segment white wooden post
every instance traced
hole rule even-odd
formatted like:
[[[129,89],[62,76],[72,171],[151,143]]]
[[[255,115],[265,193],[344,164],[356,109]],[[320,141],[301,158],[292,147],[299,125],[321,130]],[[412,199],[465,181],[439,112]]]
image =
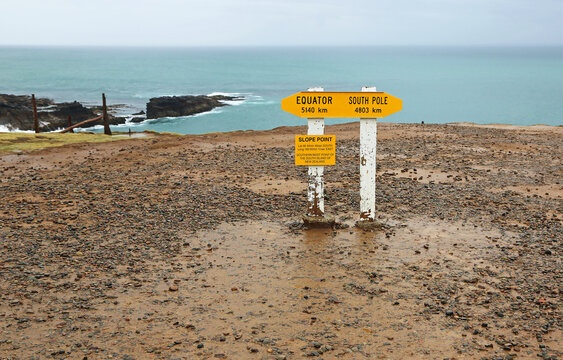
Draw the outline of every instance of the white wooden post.
[[[307,216],[313,216],[324,217],[324,181],[323,176],[324,170],[324,166],[308,166],[308,185],[307,189],[308,195],[308,203]],[[324,135],[324,118],[308,118],[308,135]],[[320,92],[324,91],[324,87],[314,87],[307,90],[313,92]]]
[[[376,159],[377,137],[377,118],[361,118],[360,121],[360,223],[365,221],[372,222],[375,220],[375,214],[376,174]],[[376,87],[363,87],[361,92],[376,92]]]

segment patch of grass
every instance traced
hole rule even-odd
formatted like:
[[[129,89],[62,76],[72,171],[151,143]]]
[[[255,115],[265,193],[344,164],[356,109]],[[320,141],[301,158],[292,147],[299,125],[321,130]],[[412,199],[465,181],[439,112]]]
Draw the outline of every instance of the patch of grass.
[[[89,142],[94,143],[120,140],[124,139],[121,137],[117,137],[107,136],[103,134],[95,133],[67,133],[63,134],[57,133],[43,133],[39,134],[27,133],[0,133],[0,151],[30,151],[50,147],[54,147],[77,143]]]

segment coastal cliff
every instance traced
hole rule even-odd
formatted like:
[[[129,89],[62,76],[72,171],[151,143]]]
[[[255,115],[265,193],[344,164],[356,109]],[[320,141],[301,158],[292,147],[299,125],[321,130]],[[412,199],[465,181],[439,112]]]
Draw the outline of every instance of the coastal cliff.
[[[53,131],[59,129],[66,128],[68,124],[68,116],[71,116],[71,121],[74,123],[93,118],[99,115],[92,109],[86,107],[76,101],[72,102],[56,103],[52,100],[45,98],[37,98],[36,101],[40,131]],[[27,95],[16,95],[0,94],[0,124],[11,130],[34,130],[33,111],[31,97]],[[114,125],[126,122],[125,118],[117,117],[110,115],[109,120],[110,124]],[[101,120],[100,120],[89,125],[91,126],[103,124]]]
[[[153,119],[165,117],[172,117],[187,116],[210,111],[218,107],[227,106],[226,101],[243,100],[239,97],[216,95],[211,96],[201,95],[188,95],[186,96],[170,96],[151,98],[146,105],[146,117],[137,115],[144,115],[144,112],[136,113],[130,121],[136,123],[149,119]],[[36,98],[40,131],[52,131],[68,127],[68,116],[71,116],[71,123],[75,123],[101,115],[102,110],[100,106],[85,107],[79,101],[59,103],[47,98]],[[16,95],[0,94],[0,125],[11,131],[20,130],[34,130],[32,101],[30,95]],[[109,120],[110,125],[124,124],[128,121],[125,117],[110,115]],[[88,126],[103,125],[102,119],[88,125]],[[108,106],[110,112],[113,106]],[[119,107],[124,105],[113,105]]]

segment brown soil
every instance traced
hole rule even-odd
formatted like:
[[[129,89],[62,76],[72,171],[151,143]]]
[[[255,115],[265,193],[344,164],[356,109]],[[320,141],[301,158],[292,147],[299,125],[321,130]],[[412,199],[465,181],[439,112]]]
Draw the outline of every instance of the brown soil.
[[[306,168],[293,166],[293,136],[307,132],[305,127],[187,136],[166,135],[98,144],[79,144],[15,155],[0,155],[0,205],[0,359],[289,359],[306,357],[330,359],[496,359],[561,358],[563,338],[561,309],[562,189],[563,132],[557,127],[518,128],[439,125],[380,124],[378,135],[377,215],[384,229],[368,233],[354,227],[359,203],[358,123],[328,126],[325,133],[337,135],[337,165],[326,169],[326,206],[338,221],[335,229],[305,229],[300,220],[306,206]]]

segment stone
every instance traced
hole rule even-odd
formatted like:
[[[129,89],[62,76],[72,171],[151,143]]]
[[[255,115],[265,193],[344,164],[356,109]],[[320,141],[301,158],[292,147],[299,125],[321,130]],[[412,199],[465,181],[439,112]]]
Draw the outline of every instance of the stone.
[[[373,221],[364,220],[360,221],[357,221],[354,225],[360,229],[367,231],[372,231],[383,230],[385,229],[385,225],[377,221]]]
[[[305,215],[302,217],[304,225],[311,228],[326,228],[333,227],[335,223],[335,219],[333,216],[327,215],[322,216],[313,216]]]

